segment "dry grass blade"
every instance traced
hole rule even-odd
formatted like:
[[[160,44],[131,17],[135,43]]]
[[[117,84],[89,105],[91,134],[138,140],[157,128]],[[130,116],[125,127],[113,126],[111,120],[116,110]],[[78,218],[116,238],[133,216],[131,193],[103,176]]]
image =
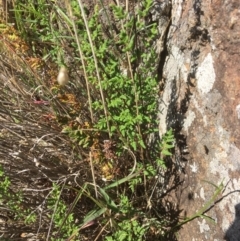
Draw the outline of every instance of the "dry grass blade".
[[[92,101],[90,92],[90,88],[89,84],[88,77],[86,70],[85,59],[82,49],[81,50],[80,40],[78,36],[77,29],[75,23],[73,19],[72,8],[68,2],[67,1],[68,8],[70,12],[70,15],[74,31],[76,43],[77,43],[79,53],[81,60],[82,65],[85,79],[86,83],[87,92],[89,105],[90,112],[91,118],[92,123],[94,123],[93,113],[92,106]]]
[[[40,240],[46,240],[45,234],[51,231],[46,224],[50,223],[49,216],[49,211],[46,206],[47,200],[51,192],[53,183],[59,183],[60,186],[63,180],[73,181],[76,180],[82,185],[87,177],[86,165],[79,157],[82,152],[81,148],[77,145],[71,142],[68,136],[61,134],[62,124],[60,117],[68,115],[71,105],[67,105],[58,97],[53,95],[46,80],[50,77],[45,69],[41,67],[34,69],[30,66],[28,52],[19,52],[16,46],[18,41],[21,41],[17,35],[15,41],[5,40],[1,35],[0,50],[0,70],[1,68],[0,80],[0,165],[3,169],[5,174],[11,181],[9,189],[9,193],[16,198],[16,203],[20,202],[18,191],[21,191],[23,199],[20,205],[16,206],[23,215],[29,208],[36,217],[36,221],[31,225],[27,225],[21,220],[16,219],[16,212],[7,208],[6,199],[4,204],[0,208],[0,214],[6,216],[6,220],[9,220],[7,226],[0,230],[4,232],[4,238],[18,237],[27,233],[33,233]],[[62,196],[67,200],[66,190]],[[83,173],[80,179],[78,176],[81,171]],[[72,105],[77,105],[75,100]],[[79,156],[75,155],[79,152]]]
[[[110,139],[110,129],[108,117],[108,113],[105,101],[105,97],[103,91],[101,81],[98,64],[95,52],[94,47],[92,40],[90,31],[89,29],[87,20],[85,14],[84,8],[81,0],[78,0],[79,8],[80,6],[82,16],[84,21],[86,30],[88,35],[89,40],[92,52],[95,64],[95,70],[96,72],[99,85],[102,102],[104,109],[105,116],[107,124],[108,134]]]

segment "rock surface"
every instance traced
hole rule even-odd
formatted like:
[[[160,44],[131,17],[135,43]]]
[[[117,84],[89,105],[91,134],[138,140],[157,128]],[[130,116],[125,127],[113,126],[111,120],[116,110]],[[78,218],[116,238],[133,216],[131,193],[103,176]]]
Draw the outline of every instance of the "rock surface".
[[[184,184],[178,189],[176,201],[179,208],[183,210],[182,215],[186,217],[192,216],[212,198],[216,189],[212,184],[218,186],[222,181],[225,187],[215,200],[215,204],[205,214],[212,218],[216,223],[210,222],[206,219],[198,218],[184,225],[178,233],[179,241],[213,240],[218,241],[223,240],[225,233],[231,233],[233,229],[231,225],[235,217],[235,207],[240,201],[240,180],[239,176],[240,164],[240,45],[240,0],[192,0],[188,1],[178,0],[173,0],[171,9],[172,21],[168,34],[166,48],[167,52],[163,69],[162,80],[164,84],[159,107],[160,127],[160,135],[164,134],[170,127],[174,128],[177,141],[177,149],[175,155],[178,163],[182,169]],[[229,241],[240,240],[237,234],[225,236]]]

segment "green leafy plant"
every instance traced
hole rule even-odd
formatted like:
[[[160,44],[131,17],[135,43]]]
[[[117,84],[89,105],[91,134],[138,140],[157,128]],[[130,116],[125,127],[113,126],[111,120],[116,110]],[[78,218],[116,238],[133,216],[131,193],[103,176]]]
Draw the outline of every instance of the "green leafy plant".
[[[51,212],[50,216],[51,220],[50,227],[48,231],[48,237],[51,233],[51,228],[55,229],[54,230],[58,229],[58,233],[56,234],[61,238],[56,238],[52,237],[51,240],[57,241],[61,241],[66,239],[67,238],[74,232],[79,229],[75,223],[74,217],[72,212],[66,212],[68,211],[68,207],[67,206],[61,198],[62,191],[64,187],[64,184],[60,190],[60,185],[55,185],[57,184],[53,183],[53,187],[51,193],[48,198],[47,203],[47,208],[52,211]]]
[[[63,50],[60,39],[64,39],[64,24],[60,26],[56,26],[57,17],[57,13],[56,9],[52,8],[51,4],[41,0],[36,5],[32,0],[24,1],[20,0],[16,1],[14,11],[18,29],[20,29],[23,36],[26,41],[31,41],[32,45],[32,50],[37,55],[36,49],[38,45],[41,45],[44,60],[48,60],[49,58],[60,65],[62,64],[64,56]],[[59,21],[58,24],[62,24]]]
[[[2,166],[0,166],[0,203],[5,210],[8,210],[9,215],[6,216],[6,219],[10,219],[10,222],[23,222],[26,224],[30,224],[35,222],[36,220],[36,214],[32,213],[30,209],[25,206],[23,199],[23,195],[20,191],[14,192],[11,187],[11,182],[9,178],[5,174],[2,168]]]
[[[119,228],[118,229],[113,235],[114,236],[107,236],[106,239],[108,241],[112,241],[116,240],[123,241],[139,241],[143,240],[143,238],[148,228],[148,227],[141,226],[137,220],[133,220],[129,221],[130,220],[124,220],[118,224]]]
[[[141,215],[137,213],[135,209],[131,204],[127,196],[121,195],[120,198],[119,211],[119,215],[122,215],[117,225],[116,231],[110,236],[110,235],[106,237],[106,241],[117,240],[130,240],[128,241],[137,240],[142,240],[143,237],[146,233],[149,227],[146,225],[141,225],[139,221],[137,215]]]

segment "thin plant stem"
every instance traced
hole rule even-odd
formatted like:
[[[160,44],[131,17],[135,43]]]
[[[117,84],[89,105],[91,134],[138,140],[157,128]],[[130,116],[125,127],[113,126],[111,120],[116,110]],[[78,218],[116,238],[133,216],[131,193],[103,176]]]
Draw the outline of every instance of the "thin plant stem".
[[[87,91],[89,106],[90,113],[92,124],[94,121],[93,117],[92,102],[90,92],[88,77],[86,69],[86,65],[85,64],[83,51],[82,51],[79,39],[77,32],[77,29],[75,23],[73,19],[72,9],[69,3],[70,18],[71,17],[73,29],[74,29],[75,39],[77,43],[78,49],[82,64],[84,75],[84,79],[85,77]]]
[[[85,25],[87,31],[88,37],[92,52],[94,60],[97,77],[99,85],[102,102],[104,110],[104,112],[106,120],[108,132],[109,137],[110,139],[110,128],[108,118],[108,113],[105,101],[104,93],[103,93],[101,81],[98,65],[98,64],[92,40],[90,31],[89,29],[87,20],[85,14],[82,2],[81,0],[78,0],[78,3],[81,10],[82,15]]]
[[[50,234],[52,226],[54,219],[55,214],[57,210],[58,202],[59,204],[61,194],[65,186],[66,180],[65,178],[64,184],[62,186],[58,199],[56,203],[55,204],[54,210],[52,215],[48,231],[46,240],[48,241],[49,239]]]
[[[92,159],[92,153],[90,150],[89,154],[91,169],[92,175],[94,187],[95,193],[96,198],[98,198],[98,194],[96,184],[95,176],[93,164]]]

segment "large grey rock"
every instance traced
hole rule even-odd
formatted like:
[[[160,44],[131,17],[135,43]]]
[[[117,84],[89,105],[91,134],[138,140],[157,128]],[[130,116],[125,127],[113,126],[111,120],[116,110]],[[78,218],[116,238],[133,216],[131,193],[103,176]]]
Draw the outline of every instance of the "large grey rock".
[[[240,0],[195,0],[191,1],[173,0],[171,13],[172,21],[168,34],[166,48],[167,52],[162,73],[163,88],[159,106],[159,116],[160,120],[159,131],[161,137],[170,127],[174,128],[177,143],[174,157],[182,172],[179,174],[184,182],[175,193],[175,203],[183,210],[182,216],[192,216],[212,198],[216,188],[209,183],[218,185],[222,182],[226,186],[216,199],[221,199],[205,213],[213,219],[215,223],[210,222],[205,219],[198,218],[184,225],[178,233],[178,239],[186,241],[209,240],[219,241],[223,240],[225,232],[230,241],[240,240],[238,223],[238,219],[233,222],[235,211],[234,206],[240,202],[239,188],[240,184],[239,172],[240,168],[240,60],[240,25],[239,21],[240,11]]]

